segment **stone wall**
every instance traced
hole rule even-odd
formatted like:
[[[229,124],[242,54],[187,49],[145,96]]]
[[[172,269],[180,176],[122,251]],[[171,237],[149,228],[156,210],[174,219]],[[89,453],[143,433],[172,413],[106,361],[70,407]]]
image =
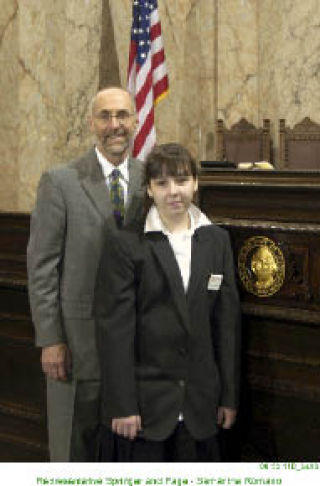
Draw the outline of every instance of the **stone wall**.
[[[156,123],[159,142],[178,141],[186,144],[198,159],[213,158],[215,153],[214,122],[217,117],[223,118],[228,126],[244,117],[259,126],[266,117],[271,118],[275,149],[278,143],[278,118],[285,117],[291,126],[307,115],[320,123],[320,100],[318,93],[320,74],[319,50],[320,46],[320,2],[316,0],[203,0],[158,0],[169,75],[170,93],[156,108]],[[127,64],[131,18],[131,0],[6,0],[0,0],[0,34],[1,98],[0,145],[1,149],[0,210],[29,212],[33,206],[37,183],[43,170],[66,161],[80,153],[91,144],[86,121],[89,101],[98,88],[110,83],[126,83]]]

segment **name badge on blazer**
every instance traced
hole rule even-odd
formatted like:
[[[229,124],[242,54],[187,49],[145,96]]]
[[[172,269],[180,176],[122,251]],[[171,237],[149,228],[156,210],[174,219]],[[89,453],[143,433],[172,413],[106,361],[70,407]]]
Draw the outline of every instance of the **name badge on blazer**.
[[[208,290],[219,290],[223,279],[223,275],[219,274],[210,274],[208,282]]]

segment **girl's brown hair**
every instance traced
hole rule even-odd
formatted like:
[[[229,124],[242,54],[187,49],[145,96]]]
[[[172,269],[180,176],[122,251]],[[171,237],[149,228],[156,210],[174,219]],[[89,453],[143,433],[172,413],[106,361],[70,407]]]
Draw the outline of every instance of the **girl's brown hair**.
[[[197,166],[195,160],[187,149],[178,143],[168,143],[160,145],[154,147],[147,157],[145,164],[144,182],[147,187],[150,183],[151,179],[155,179],[167,176],[176,177],[174,176],[191,175],[195,180],[197,177]]]

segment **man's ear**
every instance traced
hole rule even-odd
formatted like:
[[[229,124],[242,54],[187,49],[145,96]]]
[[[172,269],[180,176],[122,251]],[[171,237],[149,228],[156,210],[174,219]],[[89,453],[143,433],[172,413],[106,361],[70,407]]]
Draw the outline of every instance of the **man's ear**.
[[[195,178],[194,191],[194,193],[196,193],[198,189],[198,178]]]
[[[135,113],[135,119],[134,123],[135,129],[137,129],[139,122],[137,113]]]
[[[92,115],[89,115],[87,118],[87,122],[90,132],[92,133],[94,132],[93,125],[93,119]]]

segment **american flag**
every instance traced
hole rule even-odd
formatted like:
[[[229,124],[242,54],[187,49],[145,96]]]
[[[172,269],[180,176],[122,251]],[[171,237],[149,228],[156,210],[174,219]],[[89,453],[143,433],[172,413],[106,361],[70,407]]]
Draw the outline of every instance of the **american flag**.
[[[156,136],[154,122],[154,105],[168,93],[168,81],[163,44],[161,34],[161,25],[158,10],[157,0],[133,0],[133,19],[131,33],[131,40],[129,57],[128,76],[128,88],[135,99],[138,118],[138,125],[134,140],[133,155],[143,161],[154,145],[156,140]]]

